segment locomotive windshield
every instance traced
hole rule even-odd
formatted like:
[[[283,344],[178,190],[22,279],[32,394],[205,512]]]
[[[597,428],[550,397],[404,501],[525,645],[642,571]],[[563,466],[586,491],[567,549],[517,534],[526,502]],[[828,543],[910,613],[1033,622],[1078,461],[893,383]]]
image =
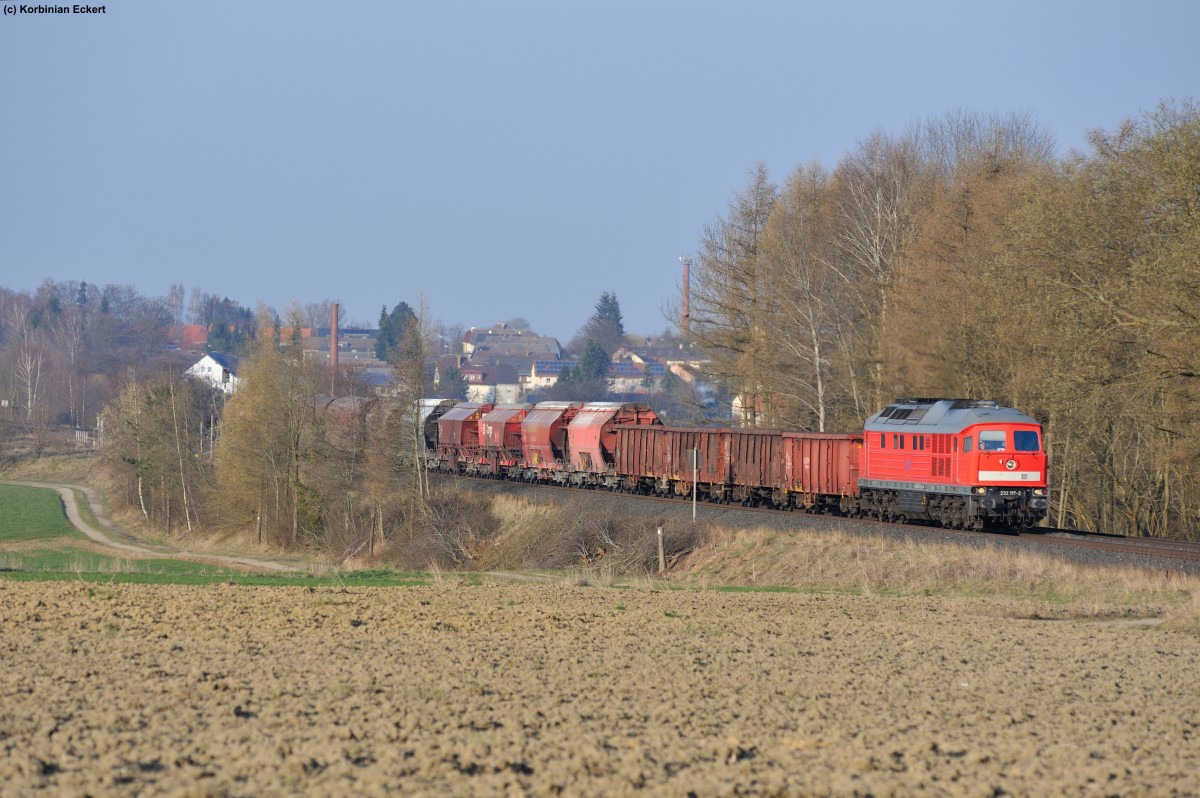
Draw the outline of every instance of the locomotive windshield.
[[[979,449],[982,451],[1004,451],[1006,446],[1006,433],[1002,430],[984,430],[979,433]]]
[[[1038,432],[1030,430],[1018,430],[1014,432],[1014,447],[1016,451],[1036,452],[1040,450]]]

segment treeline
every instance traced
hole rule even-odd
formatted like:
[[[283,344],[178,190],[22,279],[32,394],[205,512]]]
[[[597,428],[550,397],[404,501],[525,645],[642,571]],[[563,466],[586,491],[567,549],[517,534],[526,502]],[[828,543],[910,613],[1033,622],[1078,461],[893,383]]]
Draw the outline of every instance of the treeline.
[[[992,397],[1045,421],[1052,468],[1054,525],[1156,536],[1200,537],[1200,119],[1194,101],[1169,102],[1111,132],[1091,132],[1087,151],[1056,158],[1051,137],[1025,116],[947,115],[898,136],[874,135],[857,145],[831,172],[818,164],[802,165],[777,186],[762,166],[704,233],[693,275],[690,328],[692,341],[712,357],[711,378],[725,387],[743,424],[823,430],[852,429],[896,396]]]
[[[83,281],[45,281],[35,292],[20,292],[0,287],[0,419],[22,432],[22,441],[31,441],[35,454],[43,452],[54,429],[77,427],[92,428],[102,407],[116,397],[126,382],[175,365],[169,330],[186,321],[216,326],[228,335],[253,336],[252,313],[228,299],[194,290],[188,303],[183,286],[173,286],[166,297],[147,297],[126,285],[93,285]],[[0,454],[11,454],[15,441],[0,441]]]
[[[264,313],[256,321],[258,333],[241,353],[238,391],[214,407],[204,382],[184,379],[180,370],[163,370],[128,384],[102,414],[104,434],[103,456],[117,482],[117,499],[140,512],[146,521],[177,536],[232,530],[270,548],[314,550],[346,557],[385,541],[406,540],[427,515],[428,485],[416,455],[423,444],[412,409],[428,388],[431,332],[415,313],[387,350],[397,383],[387,400],[370,401],[373,390],[356,382],[349,371],[338,376],[338,398],[327,395],[332,384],[326,364],[306,361],[299,329],[304,320],[293,311],[285,322]]]

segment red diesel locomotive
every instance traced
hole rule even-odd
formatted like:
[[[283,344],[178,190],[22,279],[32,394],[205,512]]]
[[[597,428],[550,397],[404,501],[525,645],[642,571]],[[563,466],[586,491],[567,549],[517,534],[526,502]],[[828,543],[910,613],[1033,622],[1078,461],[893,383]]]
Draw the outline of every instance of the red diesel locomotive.
[[[862,512],[886,518],[932,520],[949,527],[1030,527],[1044,518],[1048,509],[1047,464],[1041,425],[1023,413],[988,400],[907,399],[897,401],[868,419],[865,426],[858,500]]]
[[[666,427],[646,404],[545,402],[534,405],[501,405],[447,402],[432,403],[425,409],[429,466],[437,471],[664,496],[698,496],[708,501],[775,507],[899,521],[930,521],[947,527],[1020,529],[1043,520],[1048,507],[1047,466],[1040,425],[1025,414],[990,401],[951,399],[902,399],[869,418],[862,433],[833,434],[727,428]]]

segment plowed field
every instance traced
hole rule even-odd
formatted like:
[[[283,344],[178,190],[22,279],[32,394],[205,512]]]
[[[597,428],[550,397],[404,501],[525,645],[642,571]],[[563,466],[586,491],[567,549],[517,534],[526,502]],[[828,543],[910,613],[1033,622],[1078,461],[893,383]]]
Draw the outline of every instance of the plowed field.
[[[1159,795],[1200,793],[1200,640],[1191,635],[1110,622],[1040,620],[1047,608],[980,600],[869,597],[831,594],[682,592],[558,586],[445,584],[424,588],[331,589],[0,583],[0,792],[13,795],[544,794],[738,794]]]

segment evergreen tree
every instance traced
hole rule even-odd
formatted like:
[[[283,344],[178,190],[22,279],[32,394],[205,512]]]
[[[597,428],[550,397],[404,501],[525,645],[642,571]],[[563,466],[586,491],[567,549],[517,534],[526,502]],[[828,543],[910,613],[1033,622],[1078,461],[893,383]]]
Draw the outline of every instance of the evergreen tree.
[[[579,380],[591,380],[606,379],[609,367],[609,356],[604,350],[599,342],[594,339],[588,339],[585,345],[583,353],[579,361],[575,378]]]
[[[584,326],[572,344],[578,352],[579,340],[583,341],[585,346],[588,340],[593,340],[607,352],[615,351],[623,346],[625,334],[620,306],[615,293],[605,291],[595,307],[595,311]]]
[[[441,371],[437,395],[441,398],[454,399],[465,401],[467,397],[467,384],[460,370],[452,367]]]
[[[625,333],[622,315],[616,293],[605,291],[595,307],[595,319],[611,324],[617,334],[623,336]]]
[[[556,383],[542,395],[545,400],[566,401],[605,401],[610,394],[607,376],[610,361],[608,355],[597,341],[588,338],[581,357],[574,367],[569,367],[564,370]]]
[[[419,327],[416,314],[407,303],[401,302],[388,313],[385,306],[381,312],[375,348],[375,355],[378,359],[392,362],[402,348],[411,348],[415,343],[409,339],[415,336],[419,338]]]

